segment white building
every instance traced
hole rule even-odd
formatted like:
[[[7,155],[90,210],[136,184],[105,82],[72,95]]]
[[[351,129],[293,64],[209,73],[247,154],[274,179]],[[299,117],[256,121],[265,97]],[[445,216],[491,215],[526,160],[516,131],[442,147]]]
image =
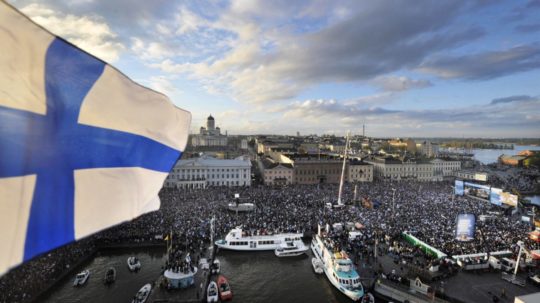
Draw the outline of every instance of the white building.
[[[449,176],[453,176],[455,171],[457,171],[461,169],[461,161],[447,161],[440,159],[435,159],[429,162],[431,162],[433,166],[433,172],[435,176],[442,176],[444,177]]]
[[[365,162],[355,161],[350,161],[348,167],[348,174],[347,178],[348,182],[373,182],[373,165]]]
[[[288,185],[293,184],[294,180],[294,169],[291,163],[281,163],[272,161],[266,158],[263,162],[264,169],[263,174],[264,184],[272,186],[275,185]]]
[[[387,158],[377,158],[365,161],[373,165],[374,176],[381,180],[407,180],[430,181],[443,181],[442,174],[438,176],[434,174],[434,165],[430,162],[408,159],[404,161],[394,158],[389,157]]]
[[[251,186],[251,163],[248,157],[239,157],[235,159],[218,159],[207,156],[202,157],[183,160],[177,162],[165,181],[165,187],[170,187],[194,189],[205,188],[209,186]]]
[[[215,127],[215,119],[210,115],[207,119],[206,128],[201,126],[199,134],[191,136],[191,143],[193,147],[204,146],[227,146],[228,140],[227,136],[221,134],[221,131],[219,127]]]
[[[420,144],[420,152],[428,157],[434,157],[438,155],[439,151],[439,145],[434,143],[432,143],[429,141],[425,141]]]

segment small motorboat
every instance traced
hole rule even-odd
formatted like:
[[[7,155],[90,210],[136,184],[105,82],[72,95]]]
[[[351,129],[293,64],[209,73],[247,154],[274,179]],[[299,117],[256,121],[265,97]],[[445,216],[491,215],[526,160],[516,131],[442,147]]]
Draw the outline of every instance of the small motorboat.
[[[89,277],[90,273],[90,271],[88,270],[84,270],[76,275],[73,285],[75,287],[84,285],[87,281]]]
[[[203,270],[209,270],[210,266],[207,259],[205,258],[201,258],[199,262],[199,268]]]
[[[104,280],[104,284],[106,284],[107,285],[112,283],[115,282],[116,276],[116,269],[113,267],[109,267],[106,272],[105,275]]]
[[[218,288],[216,282],[212,281],[211,281],[208,286],[207,291],[207,301],[208,303],[213,302],[218,302]]]
[[[151,284],[145,284],[137,293],[134,298],[133,297],[132,303],[145,303],[151,291]]]
[[[212,264],[211,267],[211,274],[219,274],[220,272],[220,261],[217,259],[215,259]]]
[[[312,265],[315,272],[315,273],[320,274],[322,274],[324,271],[323,265],[321,261],[320,260],[316,258],[312,258]]]
[[[276,256],[281,257],[289,257],[298,256],[304,254],[309,248],[305,246],[303,242],[301,241],[286,241],[282,243],[274,250]]]
[[[222,275],[219,275],[217,281],[219,296],[221,301],[224,301],[231,300],[233,296],[228,280]]]
[[[139,259],[135,257],[132,256],[127,259],[127,264],[130,271],[137,271],[141,268],[141,264]]]
[[[371,293],[367,292],[368,293],[365,293],[360,302],[363,303],[373,303],[375,302],[375,298],[374,297]]]

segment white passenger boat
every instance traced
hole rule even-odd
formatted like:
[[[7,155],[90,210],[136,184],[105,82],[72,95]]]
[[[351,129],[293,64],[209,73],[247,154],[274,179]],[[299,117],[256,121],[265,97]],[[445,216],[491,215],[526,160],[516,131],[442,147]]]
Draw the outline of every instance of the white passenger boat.
[[[317,258],[312,258],[312,265],[314,270],[317,274],[321,274],[324,273],[323,265],[321,261]]]
[[[133,297],[132,303],[142,303],[146,302],[151,290],[151,284],[145,284],[137,293],[134,298]]]
[[[215,243],[219,248],[240,251],[253,251],[274,250],[278,248],[280,244],[284,243],[287,241],[301,241],[302,233],[291,233],[265,234],[261,233],[253,235],[254,234],[249,235],[239,227],[237,227],[229,232],[225,238],[217,241]]]
[[[328,223],[324,231],[319,224],[317,233],[312,240],[311,247],[314,257],[318,259],[322,264],[324,272],[331,283],[341,292],[354,301],[357,301],[364,296],[364,290],[360,281],[360,277],[354,266],[353,262],[349,259],[347,254],[343,251],[336,251],[335,244],[329,235],[329,227]],[[349,143],[349,137],[347,136],[346,148],[345,148],[343,164],[339,190],[338,197],[338,205],[344,205],[341,200],[342,191],[344,179],[344,174],[346,165],[347,154]]]
[[[209,303],[214,302],[218,302],[218,290],[216,282],[212,281],[211,281],[208,286],[207,291],[207,302]]]
[[[298,256],[304,254],[309,248],[305,246],[303,242],[301,240],[299,241],[287,241],[283,243],[282,243],[276,248],[274,252],[277,257],[289,257]]]
[[[345,252],[334,252],[334,246],[331,239],[326,237],[326,231],[322,231],[319,225],[319,232],[313,239],[311,246],[314,255],[322,264],[324,272],[331,283],[344,294],[356,302],[358,300],[365,294],[360,280],[360,276],[355,269],[354,265]]]
[[[127,259],[127,264],[130,271],[136,271],[140,269],[141,268],[141,264],[139,259],[135,257],[132,256]]]
[[[88,270],[84,270],[76,275],[73,285],[75,287],[84,285],[87,281],[89,277],[90,273],[90,271]]]

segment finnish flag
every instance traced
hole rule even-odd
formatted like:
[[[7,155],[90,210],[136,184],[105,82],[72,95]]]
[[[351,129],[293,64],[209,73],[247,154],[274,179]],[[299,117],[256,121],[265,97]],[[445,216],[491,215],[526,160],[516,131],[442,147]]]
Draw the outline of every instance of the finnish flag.
[[[160,203],[157,195],[167,175],[186,145],[191,118],[191,113],[177,108],[163,95],[138,85],[114,68],[44,30],[4,2],[0,0],[0,40],[2,44],[0,54],[0,244],[0,275],[14,266],[52,249],[159,208]]]

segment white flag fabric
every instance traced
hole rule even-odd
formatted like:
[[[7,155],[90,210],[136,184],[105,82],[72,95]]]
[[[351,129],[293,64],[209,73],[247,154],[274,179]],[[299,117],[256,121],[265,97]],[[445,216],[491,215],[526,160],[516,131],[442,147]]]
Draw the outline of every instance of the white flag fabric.
[[[167,97],[137,84],[112,67],[41,28],[9,5],[0,0],[0,40],[2,44],[0,54],[0,244],[0,275],[15,266],[40,254],[109,227],[158,209],[160,204],[157,194],[170,170],[185,148],[191,121],[191,114],[174,106]]]

